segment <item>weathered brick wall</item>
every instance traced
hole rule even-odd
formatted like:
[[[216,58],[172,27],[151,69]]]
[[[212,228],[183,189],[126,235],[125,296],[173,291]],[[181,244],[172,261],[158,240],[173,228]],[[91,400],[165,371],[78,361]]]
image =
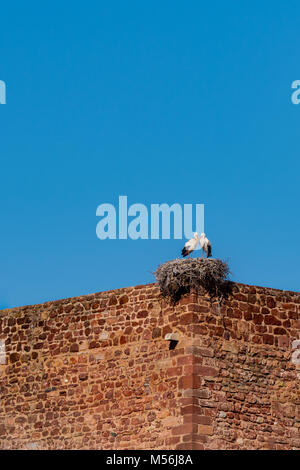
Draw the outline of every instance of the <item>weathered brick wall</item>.
[[[184,396],[191,395],[189,404],[194,406],[193,422],[199,425],[194,431],[193,442],[202,443],[205,449],[300,449],[300,348],[300,294],[244,285],[236,285],[234,295],[220,307],[216,304],[212,304],[200,297],[196,310],[198,314],[194,324],[194,364],[193,376],[196,383],[191,391],[185,390]]]
[[[140,286],[19,308],[0,311],[0,449],[282,449],[300,449],[300,348],[300,316],[299,312],[300,294],[237,284],[232,296],[221,304],[211,303],[207,297],[192,295],[185,297],[174,307],[161,298],[156,285]],[[169,349],[170,343],[165,338],[168,333],[177,334],[178,342],[174,349]]]

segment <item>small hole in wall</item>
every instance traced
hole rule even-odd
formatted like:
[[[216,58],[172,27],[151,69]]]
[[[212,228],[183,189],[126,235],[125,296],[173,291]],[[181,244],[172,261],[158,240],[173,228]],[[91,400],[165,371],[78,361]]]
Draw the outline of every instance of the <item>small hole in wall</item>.
[[[178,343],[178,340],[170,340],[169,345],[169,350],[171,350],[175,349]]]
[[[165,335],[164,339],[168,341],[169,341],[169,350],[171,350],[175,349],[179,340],[179,337],[178,333],[169,333]]]

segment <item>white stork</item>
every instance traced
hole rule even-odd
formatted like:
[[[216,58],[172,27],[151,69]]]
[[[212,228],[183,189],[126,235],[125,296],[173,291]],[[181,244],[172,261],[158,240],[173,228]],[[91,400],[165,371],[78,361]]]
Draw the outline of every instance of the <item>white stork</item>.
[[[204,256],[204,252],[206,252],[207,258],[212,256],[212,249],[211,244],[207,237],[206,237],[205,233],[202,233],[199,240],[200,247],[202,248],[202,257]]]
[[[198,232],[194,233],[194,237],[185,243],[185,245],[183,249],[182,250],[182,256],[185,257],[191,255],[191,259],[192,257],[192,252],[196,249],[198,241]]]

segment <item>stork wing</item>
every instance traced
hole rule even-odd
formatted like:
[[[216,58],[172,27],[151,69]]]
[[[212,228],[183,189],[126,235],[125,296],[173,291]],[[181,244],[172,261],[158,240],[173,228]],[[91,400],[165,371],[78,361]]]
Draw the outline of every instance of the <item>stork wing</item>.
[[[192,243],[193,239],[191,239],[185,243],[185,247],[187,247],[187,248],[192,246]]]

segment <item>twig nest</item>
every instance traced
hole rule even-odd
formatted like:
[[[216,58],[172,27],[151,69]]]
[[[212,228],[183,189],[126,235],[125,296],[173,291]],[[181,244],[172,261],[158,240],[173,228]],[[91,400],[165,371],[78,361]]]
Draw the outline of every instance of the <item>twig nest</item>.
[[[167,262],[159,266],[154,273],[154,275],[160,287],[161,293],[164,297],[168,297],[172,302],[176,303],[184,294],[188,294],[191,290],[201,294],[208,293],[211,298],[218,297],[225,297],[230,293],[231,287],[231,283],[227,278],[230,272],[227,263],[219,259],[209,258],[196,258],[192,259],[178,259]]]

